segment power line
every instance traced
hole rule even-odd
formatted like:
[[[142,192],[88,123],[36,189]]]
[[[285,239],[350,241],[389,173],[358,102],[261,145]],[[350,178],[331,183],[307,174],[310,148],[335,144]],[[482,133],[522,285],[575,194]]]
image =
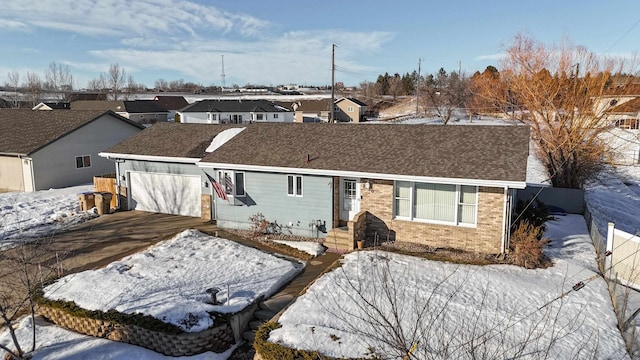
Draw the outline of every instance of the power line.
[[[640,19],[638,19],[621,37],[617,40],[604,52],[605,54],[609,52],[612,49],[624,38],[640,23]]]

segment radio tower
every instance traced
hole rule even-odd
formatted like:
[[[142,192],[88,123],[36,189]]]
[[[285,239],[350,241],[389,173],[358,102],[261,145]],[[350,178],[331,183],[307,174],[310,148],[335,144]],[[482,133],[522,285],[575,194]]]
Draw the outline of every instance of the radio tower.
[[[225,82],[224,63],[224,55],[221,55],[222,65],[222,71],[221,75],[222,85],[222,91],[223,93],[226,85]]]

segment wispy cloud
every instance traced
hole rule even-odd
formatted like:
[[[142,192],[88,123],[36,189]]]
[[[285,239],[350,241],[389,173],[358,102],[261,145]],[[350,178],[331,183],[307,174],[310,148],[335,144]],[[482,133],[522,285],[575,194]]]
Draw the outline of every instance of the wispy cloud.
[[[21,31],[28,31],[28,26],[24,22],[12,20],[7,18],[1,18],[0,16],[0,29],[5,29]]]
[[[187,0],[141,0],[137,1],[117,0],[102,0],[97,2],[92,0],[61,0],[54,2],[43,2],[39,0],[21,0],[3,4],[3,10],[0,14],[0,29],[16,29],[20,30],[38,28],[60,30],[93,36],[107,34],[124,36],[131,33],[142,35],[161,32],[167,34],[179,32],[185,35],[196,36],[203,31],[235,32],[244,36],[255,36],[269,26],[268,21],[244,14],[224,12],[212,6],[203,5]]]
[[[21,0],[4,3],[0,18],[0,32],[20,31],[38,34],[43,30],[54,30],[68,33],[75,37],[91,37],[90,41],[73,40],[82,45],[70,58],[55,58],[50,61],[64,62],[87,77],[95,77],[107,70],[110,63],[118,63],[139,81],[149,82],[148,78],[157,74],[157,78],[167,77],[166,73],[177,74],[204,84],[219,82],[221,72],[220,55],[225,55],[225,71],[230,82],[270,84],[274,81],[287,82],[305,81],[309,83],[326,84],[330,81],[330,60],[332,43],[337,45],[336,60],[341,66],[354,71],[367,70],[365,56],[373,56],[381,52],[385,44],[395,37],[395,33],[378,31],[366,32],[333,29],[290,31],[281,32],[283,25],[243,13],[227,11],[221,8],[192,0],[61,0],[46,3],[40,0]],[[146,79],[138,80],[137,73],[145,73]]]
[[[506,53],[493,53],[495,54],[490,54],[482,55],[475,57],[475,60],[480,61],[488,60],[492,60],[492,61],[504,59],[507,55]]]

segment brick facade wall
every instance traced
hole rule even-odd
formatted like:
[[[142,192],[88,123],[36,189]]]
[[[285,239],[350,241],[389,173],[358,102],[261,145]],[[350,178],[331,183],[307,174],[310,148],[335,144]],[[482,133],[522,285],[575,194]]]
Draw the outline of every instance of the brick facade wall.
[[[361,179],[361,191],[362,197],[360,209],[369,211],[367,237],[371,241],[377,234],[379,241],[394,240],[425,244],[430,246],[462,249],[468,251],[488,253],[501,253],[502,221],[504,207],[504,188],[484,187],[479,187],[478,200],[477,225],[472,227],[432,224],[420,222],[393,219],[393,180]],[[363,184],[368,180],[371,185],[369,190],[365,189]]]
[[[201,194],[201,219],[207,221],[212,219],[212,196],[208,194]]]

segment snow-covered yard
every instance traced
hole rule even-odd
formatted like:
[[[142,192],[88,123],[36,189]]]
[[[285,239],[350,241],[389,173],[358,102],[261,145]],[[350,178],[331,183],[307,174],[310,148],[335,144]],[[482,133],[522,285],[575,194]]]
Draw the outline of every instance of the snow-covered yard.
[[[112,263],[103,269],[86,271],[66,276],[45,288],[45,298],[72,301],[84,309],[105,311],[113,309],[123,313],[139,313],[152,316],[190,332],[201,331],[213,325],[214,320],[208,312],[231,313],[242,310],[262,295],[268,297],[305,268],[303,263],[280,258],[226,239],[214,237],[195,230],[186,230],[170,240],[160,243],[145,251]],[[205,290],[214,287],[221,289],[216,298],[223,304],[215,305],[208,303],[211,297]]]
[[[95,211],[81,211],[76,194],[93,190],[93,185],[84,185],[60,189],[55,189],[32,192],[12,192],[0,194],[0,250],[12,247],[21,242],[27,242],[39,237],[52,235],[57,231],[98,216]]]
[[[583,218],[578,215],[568,215],[548,224],[548,235],[553,241],[548,253],[556,265],[547,269],[530,270],[508,265],[479,266],[450,264],[379,251],[354,252],[346,256],[342,267],[323,276],[283,314],[279,321],[283,327],[271,332],[270,341],[301,349],[317,350],[324,354],[339,357],[363,357],[372,352],[383,354],[383,358],[400,358],[405,354],[394,345],[393,328],[402,327],[404,338],[401,342],[408,350],[415,344],[415,354],[420,358],[440,354],[442,358],[472,358],[472,353],[511,359],[520,354],[527,358],[542,358],[548,351],[548,358],[628,358],[619,330],[605,281],[597,276],[590,280],[596,273],[595,253]],[[583,280],[586,286],[578,291],[571,291],[572,286]]]

